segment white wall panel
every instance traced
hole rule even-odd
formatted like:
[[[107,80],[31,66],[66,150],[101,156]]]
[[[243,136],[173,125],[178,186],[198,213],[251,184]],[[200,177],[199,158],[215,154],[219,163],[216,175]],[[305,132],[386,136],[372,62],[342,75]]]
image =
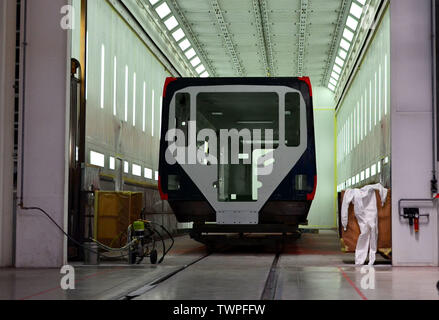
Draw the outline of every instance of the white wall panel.
[[[433,168],[432,161],[433,157],[432,138],[432,95],[431,14],[431,0],[399,0],[391,2],[390,8],[391,14],[391,49],[392,69],[391,73],[392,119],[392,228],[393,246],[393,264],[397,266],[435,266],[439,265],[438,252],[438,217],[437,204],[433,207],[421,208],[421,214],[430,214],[429,219],[420,218],[420,232],[415,234],[406,219],[400,219],[398,211],[398,203],[399,199],[431,198],[430,183]],[[409,206],[417,206],[416,203]]]
[[[381,182],[390,188],[390,63],[390,15],[387,11],[376,30],[375,35],[347,92],[339,107],[337,114],[337,183],[339,191],[353,186],[357,187],[376,182]],[[372,175],[373,168],[375,168],[376,174]]]
[[[310,227],[315,228],[336,228],[336,221],[334,211],[334,138],[334,124],[335,108],[326,108],[316,107],[314,110],[315,125],[316,145],[317,168],[318,182],[316,196],[311,208],[308,218]]]
[[[170,74],[151,52],[144,43],[106,1],[89,1],[88,8],[88,52],[87,119],[87,153],[92,150],[105,154],[107,160],[106,169],[108,171],[108,160],[110,156],[120,155],[131,164],[136,164],[154,170],[158,170],[158,162],[161,113],[160,109],[164,82]],[[104,83],[102,88],[102,45],[105,49]],[[144,89],[144,82],[146,86],[145,105],[145,114],[143,113]],[[114,101],[116,88],[116,115],[114,115]],[[117,61],[115,73],[114,65],[115,56]],[[126,79],[126,68],[128,68],[128,76]],[[101,95],[103,87],[103,106]],[[131,170],[128,176],[132,176]],[[143,125],[145,121],[145,132]]]
[[[336,223],[334,209],[334,196],[335,192],[334,187],[334,172],[335,166],[334,145],[335,147],[334,138],[335,112],[334,99],[334,95],[328,88],[324,87],[314,86],[313,91],[314,117],[316,141],[317,172],[318,178],[317,190],[315,199],[312,204],[308,218],[308,227],[313,228],[336,228]]]
[[[67,160],[67,135],[69,109],[66,105],[69,98],[70,49],[69,32],[60,28],[60,11],[63,6],[69,4],[68,0],[41,0],[37,1],[27,1],[27,39],[25,64],[26,71],[22,79],[25,91],[20,93],[21,115],[24,119],[25,128],[19,127],[24,130],[24,145],[20,145],[20,153],[23,153],[24,162],[19,161],[19,181],[23,178],[24,189],[22,194],[24,205],[30,207],[39,207],[47,211],[57,224],[66,228],[68,167]],[[33,210],[17,210],[16,247],[16,267],[27,267],[36,268],[59,267],[65,264],[67,240],[52,222],[40,212]],[[23,167],[23,176],[21,177],[21,169]]]

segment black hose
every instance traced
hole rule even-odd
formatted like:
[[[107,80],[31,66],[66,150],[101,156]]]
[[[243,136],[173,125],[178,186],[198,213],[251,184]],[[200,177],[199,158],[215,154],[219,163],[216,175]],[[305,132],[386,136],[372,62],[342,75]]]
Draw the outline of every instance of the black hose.
[[[85,246],[75,239],[66,233],[62,227],[44,210],[38,207],[25,207],[21,205],[20,207],[22,210],[29,211],[38,211],[42,213],[60,230],[63,234],[66,237],[74,243],[85,250],[97,255],[98,255],[98,257],[110,258],[111,257],[106,256],[99,252],[89,248]],[[111,258],[122,258],[129,256],[126,254],[120,256],[114,257]]]
[[[160,227],[166,232],[171,240],[171,245],[166,253],[167,254],[171,251],[174,246],[175,242],[175,240],[171,233],[162,225]]]
[[[74,243],[83,249],[95,254],[100,257],[110,258],[104,255],[85,246],[65,232],[63,228],[44,210],[38,207],[26,207],[21,204],[20,207],[22,210],[29,211],[38,211],[44,214],[62,233],[66,237]],[[158,261],[158,265],[162,263],[167,255],[172,249],[175,243],[175,241],[171,233],[162,225],[152,222],[149,224],[158,226],[168,235],[172,242],[169,248],[166,250],[165,240],[160,232],[154,228],[151,228],[152,231],[158,235],[163,245],[163,253],[162,258]],[[129,256],[129,253],[124,255],[118,256],[113,258],[123,258]],[[138,263],[139,265],[143,259]]]
[[[166,250],[162,258],[161,262],[163,262],[163,261],[167,254],[171,251],[174,246],[175,242],[175,240],[171,233],[162,225],[152,222],[151,223],[151,224],[159,226],[164,232],[168,235],[172,242],[170,246],[167,251]]]
[[[77,245],[92,253],[97,254],[99,257],[100,253],[88,248],[83,245],[66,233],[62,227],[44,210],[40,208],[36,207],[28,207],[20,206],[21,209],[27,211],[38,211],[44,214],[60,231],[70,240]]]
[[[158,235],[162,243],[163,249],[162,257],[158,262],[158,264],[161,264],[163,262],[166,255],[166,246],[165,241],[162,235],[154,228],[152,230]]]

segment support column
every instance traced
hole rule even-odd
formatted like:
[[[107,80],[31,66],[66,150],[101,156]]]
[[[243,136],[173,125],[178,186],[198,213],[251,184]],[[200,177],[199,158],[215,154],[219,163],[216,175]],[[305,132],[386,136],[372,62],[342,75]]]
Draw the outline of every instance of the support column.
[[[391,115],[392,119],[391,130],[392,160],[392,218],[393,240],[393,262],[394,266],[438,265],[438,224],[436,208],[421,208],[422,213],[430,214],[430,219],[421,219],[420,232],[416,235],[406,219],[399,219],[398,202],[401,199],[431,199],[430,183],[433,169],[433,126],[432,122],[433,112],[432,76],[433,66],[432,59],[431,0],[397,0],[390,3],[391,25]]]
[[[26,44],[23,48],[22,77],[20,99],[22,122],[20,129],[24,130],[24,138],[20,148],[18,201],[26,207],[38,207],[44,210],[66,231],[67,222],[68,142],[68,115],[70,60],[69,31],[61,28],[61,8],[70,2],[66,0],[22,0],[23,7],[27,6],[25,16],[22,20],[22,35]],[[16,267],[59,267],[66,263],[66,239],[57,227],[45,216],[37,210],[25,210],[19,209],[17,215],[17,233]]]
[[[14,166],[13,162],[14,142],[14,92],[15,70],[15,50],[16,20],[16,1],[12,0],[0,1],[0,267],[12,266],[13,261],[13,176]]]
[[[314,115],[314,121],[320,125],[315,126],[316,144],[318,183],[315,201],[313,201],[308,217],[309,223],[308,228],[325,229],[336,228],[337,222],[335,214],[335,193],[334,184],[334,176],[336,161],[334,161],[334,154],[335,142],[334,134],[335,116],[334,95],[328,88],[315,86],[313,89]]]

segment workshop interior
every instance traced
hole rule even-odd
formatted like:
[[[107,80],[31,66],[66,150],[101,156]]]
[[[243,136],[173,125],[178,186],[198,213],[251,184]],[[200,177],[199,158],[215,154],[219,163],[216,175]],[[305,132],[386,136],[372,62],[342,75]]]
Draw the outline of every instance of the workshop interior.
[[[438,123],[439,1],[433,0],[1,0],[0,13],[0,300],[250,300],[439,300]]]

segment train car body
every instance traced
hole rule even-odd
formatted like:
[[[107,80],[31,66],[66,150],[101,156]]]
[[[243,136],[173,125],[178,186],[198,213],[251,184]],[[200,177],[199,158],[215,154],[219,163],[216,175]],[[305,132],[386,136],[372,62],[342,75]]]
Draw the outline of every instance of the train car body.
[[[316,192],[317,178],[312,91],[309,78],[209,78],[205,79],[179,78],[169,78],[165,83],[162,116],[162,128],[160,154],[159,187],[162,199],[168,200],[179,222],[193,222],[197,224],[214,223],[218,225],[293,225],[306,224],[308,213]]]

